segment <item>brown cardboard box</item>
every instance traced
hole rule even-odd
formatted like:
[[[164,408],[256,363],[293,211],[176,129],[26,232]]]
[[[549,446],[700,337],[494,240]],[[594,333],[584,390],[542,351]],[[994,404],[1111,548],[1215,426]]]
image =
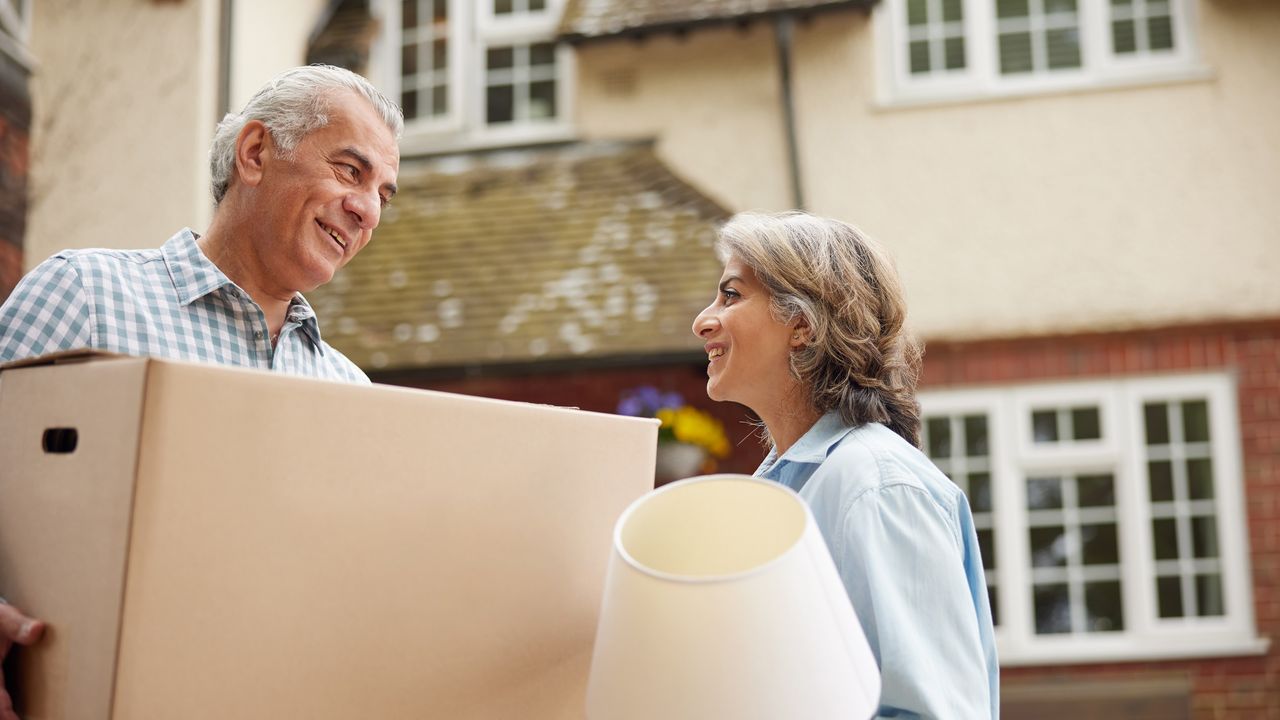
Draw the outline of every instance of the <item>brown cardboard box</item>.
[[[229,368],[93,354],[70,363],[9,367],[0,376],[0,594],[51,625],[43,643],[21,655],[25,719],[197,720],[204,718],[579,718],[613,524],[626,505],[652,486],[657,422],[385,386],[361,387]],[[55,428],[74,428],[77,447],[64,454],[71,433]]]

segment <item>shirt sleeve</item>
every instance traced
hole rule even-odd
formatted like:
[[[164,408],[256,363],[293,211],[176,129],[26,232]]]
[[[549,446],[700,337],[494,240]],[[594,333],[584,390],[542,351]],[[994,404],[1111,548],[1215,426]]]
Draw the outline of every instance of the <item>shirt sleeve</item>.
[[[42,263],[23,278],[0,309],[0,363],[75,348],[92,347],[93,335],[90,306],[79,273],[65,257],[55,256]]]
[[[989,677],[978,623],[964,568],[963,552],[948,514],[924,488],[908,483],[885,482],[849,500],[833,556],[882,671],[880,717],[969,719],[991,717]]]

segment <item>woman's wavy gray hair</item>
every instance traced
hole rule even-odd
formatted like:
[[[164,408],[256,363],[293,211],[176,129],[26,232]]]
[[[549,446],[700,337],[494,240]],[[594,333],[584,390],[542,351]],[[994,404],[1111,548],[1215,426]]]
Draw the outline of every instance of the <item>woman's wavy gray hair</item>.
[[[751,268],[771,296],[771,311],[776,319],[786,324],[801,316],[809,327],[807,343],[790,355],[791,371],[806,386],[812,406],[821,413],[837,409],[846,422],[856,425],[880,421],[913,445],[919,446],[920,412],[915,394],[922,354],[921,345],[905,330],[906,308],[903,288],[891,258],[883,248],[849,224],[794,211],[776,214],[740,213],[729,220],[720,231],[716,247],[723,261],[733,256]]]
[[[236,138],[249,121],[258,120],[264,123],[276,144],[287,156],[307,134],[328,125],[331,96],[335,91],[350,90],[365,98],[379,115],[395,138],[399,139],[403,130],[403,114],[400,108],[360,75],[339,67],[319,64],[294,68],[278,75],[259,90],[239,113],[229,113],[218,123],[210,149],[211,188],[215,203],[220,203],[227,192],[235,164]]]

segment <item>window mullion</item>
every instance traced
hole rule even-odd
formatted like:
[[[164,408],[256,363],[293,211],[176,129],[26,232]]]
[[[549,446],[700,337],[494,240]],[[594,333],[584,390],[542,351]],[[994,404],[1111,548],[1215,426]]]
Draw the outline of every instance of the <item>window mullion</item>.
[[[1011,651],[1030,646],[1034,639],[1033,597],[1027,536],[1029,526],[1026,506],[1025,477],[1019,456],[1020,440],[1018,436],[1017,407],[1013,394],[1005,394],[992,413],[989,432],[992,439],[993,489],[997,502],[994,506],[994,523],[999,530],[996,534],[996,566],[1001,570],[1001,581],[997,588],[1002,614],[1002,628]]]

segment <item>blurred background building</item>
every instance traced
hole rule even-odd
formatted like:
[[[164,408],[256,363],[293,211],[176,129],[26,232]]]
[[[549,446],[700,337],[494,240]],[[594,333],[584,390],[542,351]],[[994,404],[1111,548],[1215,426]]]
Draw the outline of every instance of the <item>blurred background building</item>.
[[[979,524],[1001,651],[1005,718],[1280,718],[1280,492],[1280,5],[1271,0],[90,0],[0,0],[0,296],[36,263],[62,247],[156,247],[184,224],[200,231],[211,217],[206,147],[216,121],[280,69],[313,60],[363,72],[406,108],[401,190],[371,244],[334,282],[310,295],[326,337],[379,381],[612,412],[627,390],[643,385],[678,394],[726,422],[734,448],[720,468],[750,472],[763,454],[741,408],[705,401],[705,358],[689,324],[712,297],[721,266],[710,250],[717,223],[736,211],[800,208],[854,222],[891,248],[907,283],[914,330],[928,343],[922,392],[926,452],[968,493]]]

